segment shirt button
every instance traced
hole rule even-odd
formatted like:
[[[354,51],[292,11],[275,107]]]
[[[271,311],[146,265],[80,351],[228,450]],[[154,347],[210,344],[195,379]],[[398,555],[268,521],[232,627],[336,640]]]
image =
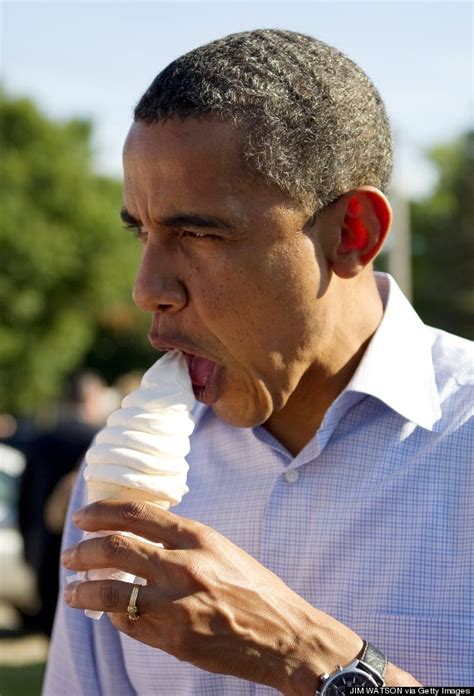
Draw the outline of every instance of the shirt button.
[[[285,472],[284,477],[288,483],[293,483],[297,481],[298,481],[300,475],[298,471],[294,469]]]

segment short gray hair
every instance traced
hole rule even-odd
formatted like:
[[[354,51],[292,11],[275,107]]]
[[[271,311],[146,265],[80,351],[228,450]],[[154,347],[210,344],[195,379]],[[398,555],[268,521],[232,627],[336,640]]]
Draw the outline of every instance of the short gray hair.
[[[392,139],[390,126],[382,99],[367,75],[343,53],[319,40],[303,34],[281,30],[264,29],[233,34],[193,50],[175,60],[158,75],[141,98],[134,112],[135,120],[151,124],[173,117],[214,117],[237,124],[243,136],[243,159],[247,169],[267,181],[275,184],[309,212],[316,212],[356,186],[371,185],[386,191],[392,168]]]

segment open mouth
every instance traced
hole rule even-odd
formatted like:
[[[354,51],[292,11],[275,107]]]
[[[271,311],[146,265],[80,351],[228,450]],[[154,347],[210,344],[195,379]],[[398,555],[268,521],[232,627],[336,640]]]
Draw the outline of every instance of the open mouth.
[[[194,394],[196,399],[208,405],[215,403],[219,396],[219,391],[218,367],[217,363],[208,359],[190,353],[182,352],[186,360]]]

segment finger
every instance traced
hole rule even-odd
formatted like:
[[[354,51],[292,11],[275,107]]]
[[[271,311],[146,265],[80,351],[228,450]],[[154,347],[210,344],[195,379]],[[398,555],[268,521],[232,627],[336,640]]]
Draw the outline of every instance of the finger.
[[[68,585],[64,591],[64,601],[72,608],[87,609],[112,613],[119,613],[126,614],[134,584],[113,580],[103,580],[101,581],[93,581],[75,582]],[[135,603],[139,614],[160,614],[160,606],[167,601],[155,587],[141,586],[140,587]]]
[[[103,500],[84,507],[74,513],[73,518],[74,523],[83,530],[90,531],[110,530],[115,531],[128,531],[154,542],[162,543],[171,548],[194,548],[197,544],[197,535],[198,523],[188,520],[163,509],[154,503],[139,501],[133,501]]]
[[[65,550],[61,555],[62,564],[68,569],[81,571],[93,569],[110,568],[118,569],[151,580],[163,577],[162,560],[160,553],[164,550],[143,541],[118,534],[113,534],[107,536],[86,540],[79,543],[74,547]]]

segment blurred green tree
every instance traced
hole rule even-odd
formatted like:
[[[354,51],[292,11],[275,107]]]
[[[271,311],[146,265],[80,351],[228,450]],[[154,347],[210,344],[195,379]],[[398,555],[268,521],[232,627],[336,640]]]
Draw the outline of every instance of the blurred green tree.
[[[138,244],[126,233],[121,231],[118,213],[121,202],[121,183],[94,174],[91,139],[92,127],[88,121],[76,119],[61,122],[46,118],[29,99],[11,97],[0,92],[0,289],[0,408],[20,415],[32,414],[59,393],[66,375],[86,362],[86,354],[94,355],[94,341],[108,345],[108,378],[112,379],[122,372],[149,364],[151,353],[146,341],[147,319],[133,307],[130,291],[139,256]]]
[[[468,338],[474,338],[474,177],[474,131],[470,131],[451,143],[433,148],[428,155],[438,171],[438,182],[432,193],[427,198],[411,204],[412,224],[413,279],[414,305],[424,322]]]

